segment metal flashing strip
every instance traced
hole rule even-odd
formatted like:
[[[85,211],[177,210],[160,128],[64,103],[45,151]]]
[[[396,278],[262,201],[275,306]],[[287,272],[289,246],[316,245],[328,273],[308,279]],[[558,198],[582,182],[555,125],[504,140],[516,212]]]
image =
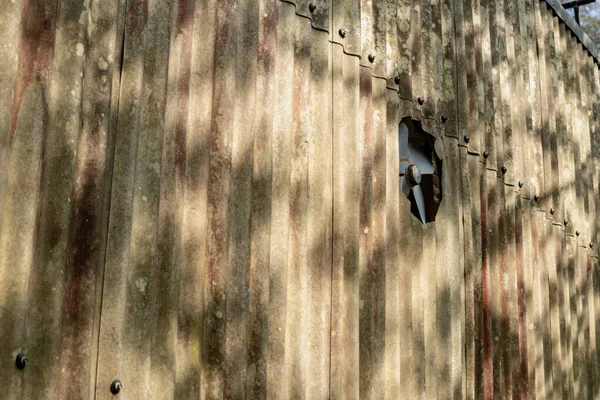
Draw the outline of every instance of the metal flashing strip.
[[[596,64],[600,64],[599,52],[597,47],[587,35],[579,24],[576,22],[574,17],[570,15],[559,1],[560,0],[543,0],[552,8],[554,12],[569,28],[588,51],[594,58]]]

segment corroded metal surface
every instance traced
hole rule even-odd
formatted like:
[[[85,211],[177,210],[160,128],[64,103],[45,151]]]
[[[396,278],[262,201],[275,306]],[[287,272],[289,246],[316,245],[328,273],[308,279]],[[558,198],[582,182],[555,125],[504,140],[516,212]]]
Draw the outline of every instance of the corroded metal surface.
[[[0,18],[0,331],[0,384],[3,399],[112,398],[111,383],[119,379],[123,399],[252,398],[390,398],[594,398],[598,397],[600,329],[599,221],[600,75],[594,49],[578,43],[553,0],[173,0],[47,1],[15,0],[7,3]],[[411,204],[399,187],[398,122],[409,115],[437,139],[436,151],[443,155],[442,200],[435,222],[423,225],[411,212]],[[30,360],[22,370],[14,362],[20,352]]]

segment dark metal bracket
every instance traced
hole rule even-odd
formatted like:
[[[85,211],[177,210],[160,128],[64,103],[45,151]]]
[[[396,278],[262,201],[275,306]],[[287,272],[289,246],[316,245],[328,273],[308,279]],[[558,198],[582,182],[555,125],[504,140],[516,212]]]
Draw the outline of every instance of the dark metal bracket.
[[[575,17],[575,21],[579,24],[580,24],[580,16],[579,7],[582,6],[597,2],[595,1],[597,0],[573,0],[562,4],[563,8],[566,9],[574,8]]]

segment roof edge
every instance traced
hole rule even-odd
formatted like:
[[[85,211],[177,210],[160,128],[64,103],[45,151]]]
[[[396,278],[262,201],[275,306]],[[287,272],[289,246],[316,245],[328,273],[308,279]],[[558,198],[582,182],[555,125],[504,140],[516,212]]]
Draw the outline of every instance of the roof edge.
[[[598,49],[581,27],[569,13],[565,9],[558,0],[544,0],[553,10],[554,12],[571,31],[588,51],[590,55],[594,58],[596,64],[600,64],[599,53]]]

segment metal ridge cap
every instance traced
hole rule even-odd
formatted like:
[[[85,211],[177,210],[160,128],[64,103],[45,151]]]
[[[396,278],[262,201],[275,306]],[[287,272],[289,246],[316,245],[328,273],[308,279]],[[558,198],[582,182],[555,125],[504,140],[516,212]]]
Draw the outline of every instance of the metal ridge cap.
[[[576,35],[578,39],[593,57],[594,57],[596,64],[600,64],[599,52],[597,47],[587,35],[581,27],[570,14],[569,14],[558,0],[543,0],[552,8],[554,12],[565,25]]]

